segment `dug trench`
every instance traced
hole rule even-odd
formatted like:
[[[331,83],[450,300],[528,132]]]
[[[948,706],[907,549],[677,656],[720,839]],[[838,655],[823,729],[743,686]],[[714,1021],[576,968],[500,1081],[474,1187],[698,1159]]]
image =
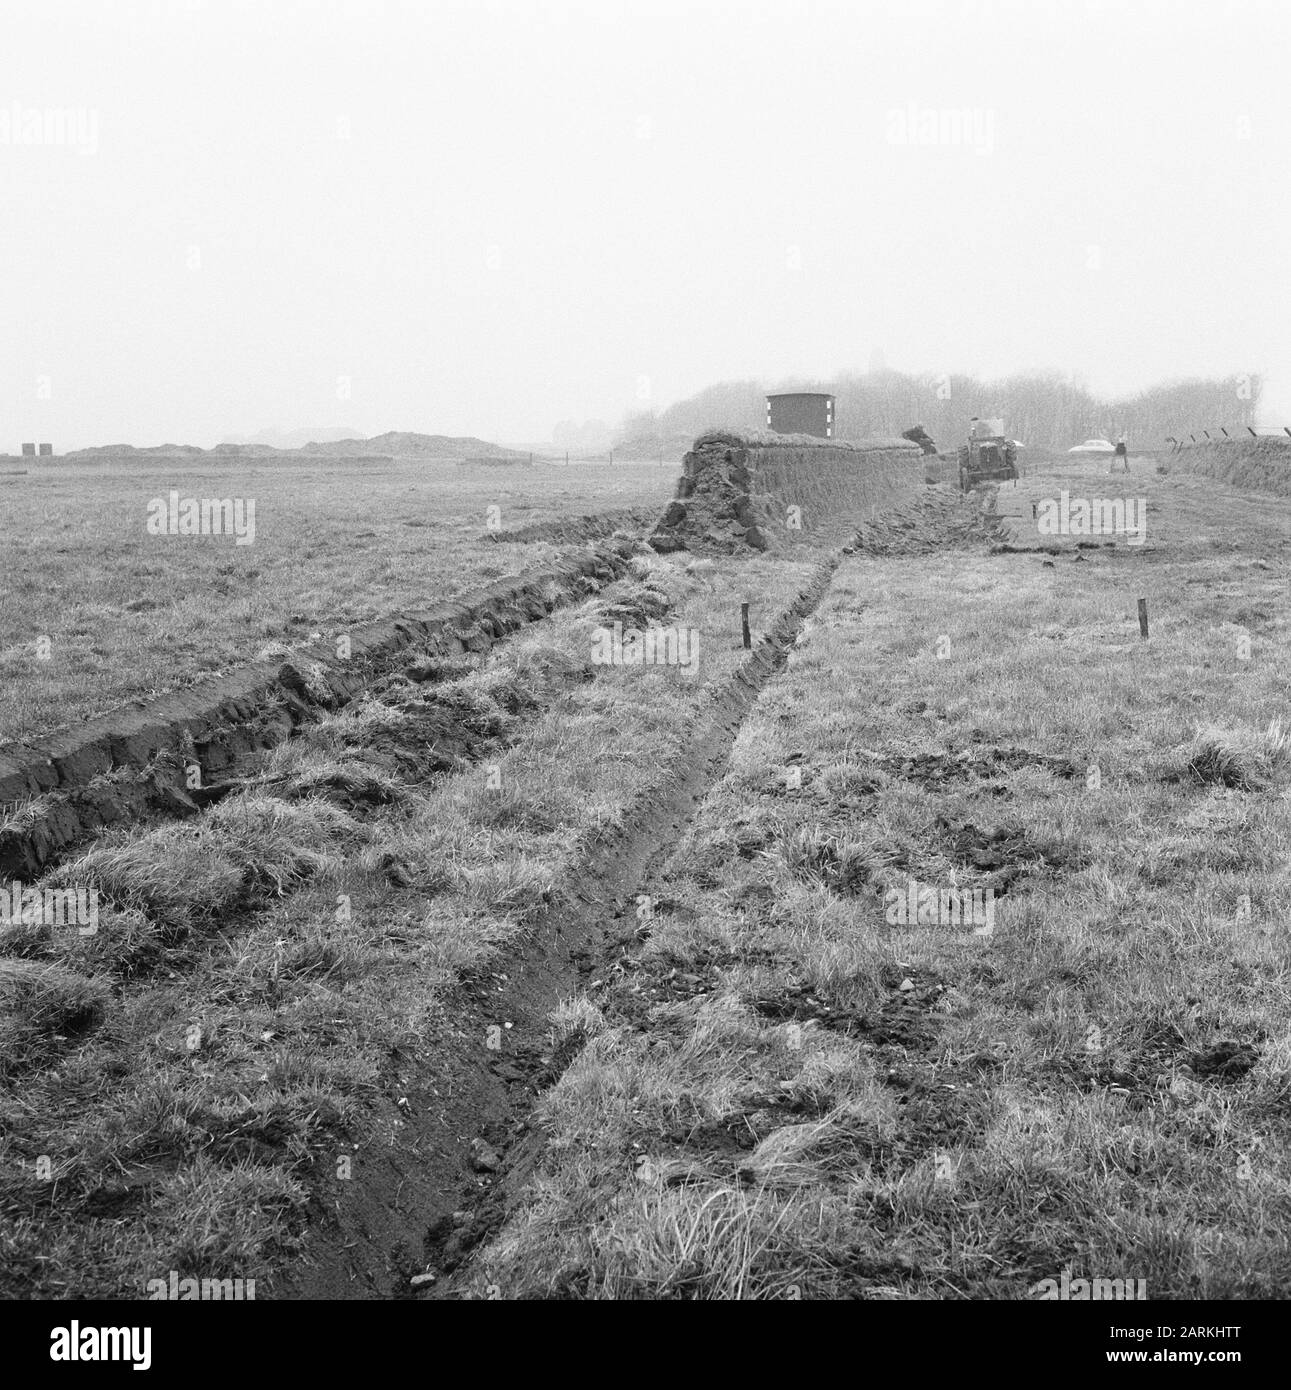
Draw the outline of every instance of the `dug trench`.
[[[327,642],[301,651],[281,665],[258,663],[188,689],[114,711],[73,730],[26,742],[0,745],[0,812],[0,878],[31,881],[74,847],[99,831],[149,817],[193,815],[236,780],[248,761],[283,742],[323,711],[340,709],[402,662],[411,648],[421,653],[422,665],[414,680],[434,681],[434,663],[488,651],[496,642],[622,576],[634,546],[622,539],[589,548],[554,565],[498,581],[455,602],[371,624],[345,634],[345,659]]]
[[[645,534],[652,528],[657,518],[651,510],[643,508],[620,508],[612,511],[533,523],[512,529],[487,530],[482,539],[500,543],[528,543],[544,541],[556,544],[568,544],[602,539],[620,531],[633,535]]]
[[[7,1257],[0,1288],[38,1287],[49,1295],[139,1296],[146,1271],[168,1265],[215,1270],[221,1260],[210,1229],[242,1219],[252,1240],[240,1256],[266,1291],[277,1253],[290,1250],[302,1218],[304,1169],[328,1176],[336,1153],[349,1157],[381,1122],[364,1108],[388,1092],[399,1117],[407,1111],[400,1050],[382,1051],[384,1040],[414,1035],[370,1011],[368,1063],[344,1030],[362,1012],[344,986],[391,973],[404,945],[423,933],[425,904],[474,879],[455,853],[439,854],[437,815],[472,768],[512,747],[557,704],[567,708],[594,673],[569,635],[598,620],[642,625],[666,616],[674,599],[650,581],[647,575],[615,584],[490,655],[448,660],[422,654],[371,685],[352,704],[309,723],[240,778],[229,779],[206,814],[108,833],[42,881],[93,887],[100,895],[98,928],[85,937],[47,923],[10,921],[0,932],[0,1233]],[[244,1185],[253,1168],[274,1209],[285,1192],[294,1210],[276,1240],[251,1233],[271,1225],[253,1203],[236,1197],[221,1218],[207,1196],[195,1225],[183,1213],[185,1189],[210,1179]],[[354,898],[355,915],[329,925],[335,899],[329,887]],[[134,1234],[128,1251],[112,1233],[127,1218]],[[694,583],[676,570],[666,581],[680,593]],[[51,1166],[48,1180],[33,1173],[37,1158]],[[320,1018],[309,994],[327,999]]]
[[[827,592],[840,559],[827,559],[742,668],[727,683],[667,774],[640,802],[619,833],[594,847],[577,878],[546,912],[525,945],[489,979],[461,991],[454,1003],[459,1048],[440,1050],[441,1065],[451,1066],[448,1105],[433,1105],[434,1122],[428,1127],[405,1115],[399,1146],[371,1156],[367,1185],[379,1195],[362,1201],[362,1230],[353,1196],[335,1211],[333,1229],[311,1239],[312,1276],[290,1283],[297,1297],[341,1296],[347,1291],[449,1299],[465,1292],[471,1276],[471,1252],[498,1231],[543,1157],[544,1137],[533,1121],[534,1104],[579,1054],[578,1033],[552,1046],[549,1016],[563,999],[621,973],[648,932],[638,908],[705,798],[726,771],[735,738],[766,684],[782,669],[799,634]],[[918,556],[949,546],[979,547],[994,534],[990,513],[939,490],[863,527],[842,552]],[[873,1025],[876,1041],[886,1029],[926,1028],[920,1016],[926,990],[914,999],[902,995],[897,1015]],[[368,1247],[367,1267],[355,1252]],[[382,1248],[395,1252],[382,1263]],[[445,1145],[446,1129],[457,1142]]]
[[[1245,729],[1242,707],[1280,709],[1284,664],[1241,682],[1219,659],[1224,637],[1193,594],[1150,648],[1122,645],[1124,587],[1114,565],[1083,565],[1064,583],[1034,564],[987,552],[903,565],[854,547],[786,665],[748,714],[722,781],[705,799],[672,859],[641,884],[654,909],[551,1021],[573,1061],[542,1101],[498,1188],[506,1222],[440,1285],[445,1295],[481,1298],[1025,1298],[1055,1271],[1134,1268],[1158,1297],[1265,1296],[1283,1283],[1283,1249],[1264,1203],[1284,1191],[1285,979],[1275,903],[1249,911],[1261,870],[1284,861],[1277,797],[1287,778],[1284,735]],[[1002,898],[1001,922],[980,935],[960,916],[887,915],[887,893],[947,882]],[[1206,671],[1198,650],[1219,668],[1203,690],[1224,723],[1181,745],[1170,710],[1187,670]],[[1206,1242],[1219,1210],[1241,1234],[1222,1253]],[[448,1266],[474,1232],[464,1213],[437,1268]],[[1198,575],[1176,558],[1168,582],[1179,596]],[[1252,595],[1237,585],[1220,612],[1224,618]],[[1248,1198],[1251,1171],[1268,1176],[1264,1194]],[[948,661],[933,644],[948,633]]]
[[[426,1040],[425,1051],[435,1057],[434,1076],[410,1077],[402,1113],[396,1099],[386,1119],[398,1140],[366,1154],[361,1173],[329,1211],[318,1210],[300,1265],[282,1281],[281,1296],[305,1298],[442,1296],[451,1290],[445,1277],[503,1220],[508,1195],[521,1183],[541,1150],[529,1124],[537,1094],[555,1082],[577,1052],[550,1048],[549,1013],[587,978],[607,951],[635,939],[635,892],[671,849],[708,790],[722,774],[741,724],[768,680],[782,667],[803,624],[824,597],[839,560],[832,556],[818,565],[810,581],[701,713],[680,755],[612,833],[590,847],[577,874],[534,921],[522,944],[491,963],[488,976],[466,981],[448,996],[441,1033]]]
[[[545,1045],[547,1015],[554,1003],[635,930],[606,933],[606,922],[632,916],[626,902],[684,826],[721,769],[743,719],[825,592],[836,561],[821,566],[734,677],[705,692],[705,712],[656,789],[639,798],[615,835],[589,844],[578,872],[530,922],[523,940],[449,993],[436,1021],[406,1050],[393,1050],[356,1128],[329,1103],[312,1107],[301,1128],[280,1103],[200,1104],[184,1113],[181,1149],[220,1163],[244,1159],[304,1178],[311,1195],[305,1261],[282,1260],[281,1292],[301,1296],[391,1296],[435,1286],[428,1273],[445,1272],[500,1216],[494,1173],[522,1174],[525,1127],[535,1094],[554,1081],[574,1054]],[[388,777],[352,776],[230,785],[223,792],[264,792],[275,799],[322,798],[361,823],[377,811],[391,789],[446,769],[426,753],[432,743],[453,763],[481,758],[500,742],[488,719],[476,728],[470,701],[459,710],[454,688],[470,679],[451,661],[426,658],[378,683],[375,694],[412,714],[412,747],[380,735],[359,741],[360,757]],[[153,1207],[155,1195],[175,1179],[166,1138],[161,1151],[123,1181],[99,1181],[83,1161],[59,1160],[58,1198],[25,1180],[0,1205],[23,1220],[83,1220],[103,1226]],[[286,882],[255,874],[234,896],[204,907],[201,922],[157,920],[158,934],[127,938],[123,974],[183,976],[205,929],[236,940],[242,915],[299,887],[294,874]],[[77,1026],[55,1041],[52,1077],[69,1064],[53,1098],[75,1108],[79,1071],[97,1070],[95,1055],[78,1056],[85,1030]],[[336,966],[334,945],[313,938],[283,961],[285,980],[326,976]],[[208,1044],[204,1032],[191,1065],[203,1072],[229,1066],[225,1043]],[[277,1028],[277,961],[271,978],[260,985],[253,965],[251,996],[268,1000],[267,1024]],[[397,859],[383,866],[391,884],[419,891]],[[130,1048],[112,1041],[115,1020],[107,1031],[111,1067],[122,1067]],[[190,1019],[203,987],[198,975],[182,1008]],[[37,942],[15,952],[43,969]],[[924,524],[907,537],[916,551],[932,527]],[[636,623],[661,616],[645,609],[620,615]],[[229,1044],[253,1016],[226,1033]]]

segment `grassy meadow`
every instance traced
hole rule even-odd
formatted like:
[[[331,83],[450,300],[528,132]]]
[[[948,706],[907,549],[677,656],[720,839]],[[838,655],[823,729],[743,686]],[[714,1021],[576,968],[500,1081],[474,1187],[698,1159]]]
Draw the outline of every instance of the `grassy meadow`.
[[[0,743],[62,728],[133,699],[179,688],[249,662],[273,657],[363,622],[437,603],[556,554],[540,542],[519,550],[483,539],[491,516],[505,530],[570,516],[663,504],[675,485],[675,468],[636,464],[476,468],[402,461],[331,465],[219,463],[203,462],[181,468],[138,462],[125,466],[32,465],[25,476],[0,478],[0,502],[6,518],[0,559]],[[149,535],[148,503],[174,490],[182,497],[255,499],[255,542],[241,546],[228,536]]]
[[[0,934],[0,1295],[142,1297],[148,1280],[177,1268],[198,1276],[256,1278],[265,1294],[298,1252],[312,1197],[348,1201],[358,1187],[333,1181],[336,1160],[399,1139],[375,1118],[378,1099],[412,1071],[432,1094],[440,1052],[459,1032],[445,995],[459,980],[484,977],[577,868],[590,842],[620,825],[626,812],[662,778],[696,712],[745,657],[739,630],[740,602],[752,596],[755,632],[790,603],[812,566],[762,559],[728,570],[642,554],[631,577],[537,624],[447,682],[422,687],[401,676],[271,752],[252,783],[200,818],[107,833],[38,886],[95,888],[103,905],[94,934],[19,927]],[[699,632],[696,669],[592,666],[594,629],[615,620],[631,628],[653,619]]]
[[[1128,479],[1099,461],[1059,459],[998,490],[995,542],[957,504],[942,488],[868,528],[737,732],[729,762],[640,888],[645,902],[533,1037],[508,1042],[559,1060],[544,1083],[514,1176],[464,1175],[477,1197],[495,1192],[497,1218],[435,1289],[447,1297],[1024,1299],[1067,1277],[1130,1280],[1152,1299],[1284,1297],[1291,1293],[1291,1049],[1286,808],[1291,789],[1286,612],[1291,520],[1270,496],[1134,458]],[[698,720],[744,661],[738,610],[748,600],[756,640],[807,586],[820,556],[700,560],[638,550],[627,577],[422,684],[400,672],[265,756],[246,784],[201,816],[108,831],[51,871],[43,886],[97,889],[102,908],[93,935],[15,924],[0,932],[0,1289],[8,1297],[136,1296],[168,1270],[284,1288],[326,1211],[362,1201],[361,1184],[337,1184],[336,1164],[434,1139],[433,1112],[463,1043],[462,999],[507,990],[508,961],[610,831],[634,834]],[[76,559],[41,620],[105,647],[103,683],[32,685],[12,643],[3,693],[11,719],[75,718],[162,680],[193,678],[197,650],[248,660],[296,612],[310,629],[430,603],[556,551],[480,542],[485,506],[498,502],[505,526],[657,501],[672,490],[672,470],[386,476],[250,479],[265,502],[253,548],[136,536],[125,552],[178,578],[160,607],[119,613],[102,599],[112,536],[170,480],[108,477],[30,515]],[[1145,497],[1145,541],[1042,534],[1032,511],[1065,489],[1074,497]],[[594,630],[611,623],[698,631],[699,668],[595,665]],[[415,1211],[405,1253],[358,1249],[355,1263],[426,1270]],[[219,563],[239,576],[219,605],[202,589]],[[192,494],[233,488],[209,473]]]
[[[1286,1297],[1291,1291],[1291,1000],[1287,810],[1291,770],[1285,601],[1289,518],[1267,498],[1196,478],[1163,478],[1141,459],[1127,482],[1090,463],[1000,489],[998,505],[1016,547],[1039,544],[1030,503],[1059,495],[1148,497],[1147,543],[1032,553],[849,558],[789,660],[740,731],[731,762],[656,883],[653,930],[551,1021],[556,1037],[577,1030],[583,1050],[540,1105],[543,1157],[502,1233],[478,1256],[466,1291],[482,1297],[1026,1299],[1072,1278],[1132,1280],[1151,1299]],[[935,890],[928,914],[903,915],[911,884]],[[971,923],[951,890],[992,906]],[[1151,638],[1139,638],[1137,598],[1148,598]]]

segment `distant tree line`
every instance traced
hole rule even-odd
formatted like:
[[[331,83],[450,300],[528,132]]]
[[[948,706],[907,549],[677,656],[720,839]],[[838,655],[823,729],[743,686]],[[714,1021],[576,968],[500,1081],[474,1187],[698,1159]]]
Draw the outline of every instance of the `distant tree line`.
[[[1262,383],[1257,374],[1166,382],[1127,397],[1106,399],[1095,396],[1077,379],[1058,372],[1028,372],[989,382],[965,375],[913,375],[885,369],[859,374],[841,374],[832,380],[786,381],[770,388],[754,381],[721,382],[659,412],[636,412],[626,417],[617,437],[617,449],[636,445],[640,452],[671,445],[714,427],[764,428],[766,391],[822,390],[835,395],[836,438],[893,437],[920,423],[943,450],[958,445],[972,416],[1003,417],[1007,434],[1032,448],[1062,450],[1093,436],[1114,439],[1123,432],[1133,447],[1159,447],[1167,436],[1227,428],[1232,432],[1255,423]]]
[[[609,424],[599,418],[585,421],[561,420],[553,429],[553,443],[561,448],[573,450],[606,448],[614,439],[614,432]]]

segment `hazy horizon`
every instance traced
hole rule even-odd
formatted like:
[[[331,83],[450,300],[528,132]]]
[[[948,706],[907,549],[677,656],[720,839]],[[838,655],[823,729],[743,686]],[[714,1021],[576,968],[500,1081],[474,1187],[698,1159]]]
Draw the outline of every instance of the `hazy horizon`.
[[[204,4],[197,0],[105,6],[45,0],[6,6],[0,18],[0,185],[11,213],[0,229],[11,328],[0,348],[5,409],[0,451],[48,439],[58,453],[106,442],[212,444],[269,430],[354,428],[367,437],[392,429],[538,443],[557,425],[661,408],[721,380],[830,377],[881,359],[896,371],[1002,376],[1034,368],[1075,373],[1100,395],[1123,395],[1177,377],[1263,373],[1262,420],[1291,424],[1291,356],[1280,328],[1291,307],[1281,184],[1291,125],[1282,94],[1291,9],[1270,3],[771,3]]]

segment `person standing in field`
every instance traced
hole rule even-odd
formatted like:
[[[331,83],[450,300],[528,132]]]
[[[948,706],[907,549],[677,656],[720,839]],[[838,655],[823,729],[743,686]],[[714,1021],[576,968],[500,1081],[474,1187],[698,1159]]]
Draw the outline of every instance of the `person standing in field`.
[[[1113,464],[1109,469],[1109,473],[1115,470],[1118,461],[1122,464],[1125,472],[1129,473],[1127,444],[1125,434],[1120,434],[1117,439],[1114,452]]]

